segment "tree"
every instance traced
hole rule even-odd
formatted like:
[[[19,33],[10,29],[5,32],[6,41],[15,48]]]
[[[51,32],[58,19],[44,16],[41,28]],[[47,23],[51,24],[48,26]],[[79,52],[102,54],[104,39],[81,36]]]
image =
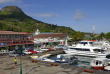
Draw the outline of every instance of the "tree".
[[[105,34],[105,38],[109,40],[110,42],[110,32],[109,32]]]
[[[90,34],[90,39],[93,40],[95,36],[94,34]]]
[[[99,35],[101,40],[104,38],[105,38],[105,34],[103,32]]]
[[[84,39],[84,33],[79,31],[75,32],[73,34],[73,41],[79,41]]]

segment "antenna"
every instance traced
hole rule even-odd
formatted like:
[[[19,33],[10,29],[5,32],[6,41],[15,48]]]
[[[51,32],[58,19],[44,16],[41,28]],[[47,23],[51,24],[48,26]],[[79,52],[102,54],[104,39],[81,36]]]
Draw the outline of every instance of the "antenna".
[[[93,36],[95,33],[95,25],[93,23]]]

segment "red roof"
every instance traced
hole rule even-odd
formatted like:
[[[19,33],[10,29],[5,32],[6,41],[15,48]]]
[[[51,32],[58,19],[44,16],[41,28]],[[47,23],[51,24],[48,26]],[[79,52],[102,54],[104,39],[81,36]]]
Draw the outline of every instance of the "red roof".
[[[31,34],[33,33],[24,32],[20,32],[8,31],[0,31],[0,34]]]
[[[97,41],[95,40],[87,40],[90,41]]]
[[[19,33],[31,34],[33,33],[24,32],[21,32]]]
[[[34,38],[46,38],[50,37],[55,38],[59,37],[60,38],[64,38],[68,35],[65,33],[53,33],[49,34],[43,34],[35,35]]]

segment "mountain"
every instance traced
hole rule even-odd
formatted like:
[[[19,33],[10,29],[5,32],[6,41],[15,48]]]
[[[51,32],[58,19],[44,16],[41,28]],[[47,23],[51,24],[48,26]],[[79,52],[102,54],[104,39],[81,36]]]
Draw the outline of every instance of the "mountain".
[[[70,35],[74,33],[72,32],[75,32],[72,28],[63,26],[59,26],[52,24],[45,23],[41,21],[37,20],[34,19],[24,13],[19,7],[15,6],[7,6],[3,8],[0,10],[0,30],[9,31],[25,32],[27,32],[34,33],[38,28],[40,31],[41,32],[47,32],[60,33],[58,32],[62,33],[60,32],[64,33],[68,33]]]

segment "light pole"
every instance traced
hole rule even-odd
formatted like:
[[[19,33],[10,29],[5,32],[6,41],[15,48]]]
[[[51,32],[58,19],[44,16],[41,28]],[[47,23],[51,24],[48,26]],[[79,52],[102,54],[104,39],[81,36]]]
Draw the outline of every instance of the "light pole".
[[[22,48],[20,48],[20,74],[22,74],[22,61],[21,56],[22,52]]]
[[[17,50],[18,52],[20,49],[20,74],[22,74],[22,61],[21,56],[22,52],[22,48],[18,46],[15,46],[15,47]]]
[[[21,59],[23,49],[25,49],[25,45],[22,45],[20,49],[20,74],[22,74],[22,57]]]

